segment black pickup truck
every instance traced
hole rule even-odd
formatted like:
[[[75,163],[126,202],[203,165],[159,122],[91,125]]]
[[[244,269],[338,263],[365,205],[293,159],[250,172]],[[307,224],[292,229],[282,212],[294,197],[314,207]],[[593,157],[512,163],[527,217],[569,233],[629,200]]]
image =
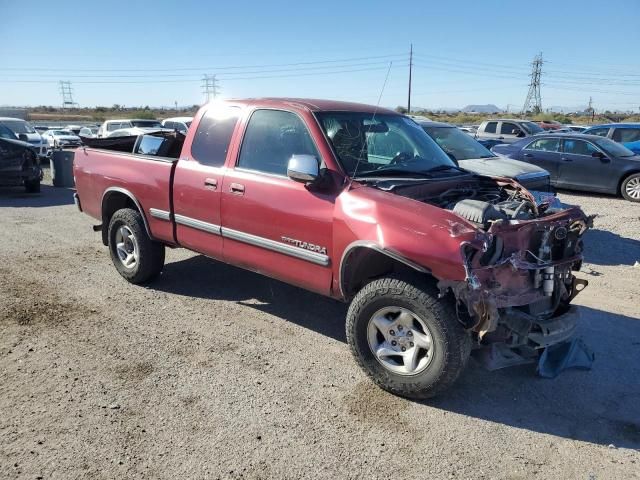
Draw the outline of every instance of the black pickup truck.
[[[40,191],[40,184],[43,174],[38,156],[35,150],[29,143],[18,140],[13,132],[0,123],[0,186],[20,186],[24,185],[28,193],[36,193]]]

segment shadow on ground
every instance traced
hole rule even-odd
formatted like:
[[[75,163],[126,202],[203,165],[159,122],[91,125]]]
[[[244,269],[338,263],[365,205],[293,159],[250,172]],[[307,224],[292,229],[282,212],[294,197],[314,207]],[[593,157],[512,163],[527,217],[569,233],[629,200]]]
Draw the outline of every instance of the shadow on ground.
[[[631,238],[623,237],[615,233],[609,231],[596,229],[591,229],[585,233],[584,242],[589,247],[585,249],[585,261],[589,263],[601,265],[634,265],[635,261],[640,261],[640,241]]]
[[[4,207],[37,208],[74,204],[73,197],[74,189],[54,187],[42,184],[40,193],[26,193],[24,187],[0,187],[0,208]]]
[[[422,403],[428,406],[496,423],[561,437],[617,447],[640,448],[640,327],[640,320],[581,306],[583,316],[580,335],[595,352],[596,361],[591,371],[568,370],[553,380],[536,377],[534,366],[517,367],[489,373],[472,362],[456,385],[442,397]],[[259,275],[214,261],[201,255],[166,265],[163,275],[150,288],[180,295],[237,302],[281,318],[336,340],[345,342],[344,323],[347,307],[343,304]],[[246,303],[255,299],[260,303]]]

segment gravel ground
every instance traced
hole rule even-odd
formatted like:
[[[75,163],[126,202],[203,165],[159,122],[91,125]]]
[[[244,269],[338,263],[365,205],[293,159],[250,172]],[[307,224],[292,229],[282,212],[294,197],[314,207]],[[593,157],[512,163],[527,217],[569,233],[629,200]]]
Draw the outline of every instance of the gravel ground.
[[[346,306],[287,285],[180,250],[169,251],[163,277],[148,287],[131,286],[118,276],[88,217],[75,211],[70,191],[45,186],[39,196],[28,196],[19,189],[0,190],[0,447],[0,478],[480,478],[519,479],[542,478],[611,479],[640,478],[640,268],[632,266],[640,259],[640,206],[611,197],[561,192],[563,202],[582,205],[589,214],[598,214],[594,229],[587,234],[587,261],[580,276],[591,284],[575,301],[584,307],[580,334],[597,355],[592,371],[566,371],[554,380],[537,378],[531,365],[489,373],[472,363],[452,390],[438,399],[418,403],[394,397],[373,386],[356,366],[345,343],[344,320]]]

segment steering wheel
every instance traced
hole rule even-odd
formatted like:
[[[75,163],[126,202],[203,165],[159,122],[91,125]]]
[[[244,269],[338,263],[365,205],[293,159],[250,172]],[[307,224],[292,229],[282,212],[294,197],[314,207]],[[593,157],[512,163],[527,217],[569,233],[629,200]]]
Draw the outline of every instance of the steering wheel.
[[[401,164],[409,160],[414,158],[413,154],[412,154],[408,152],[398,152],[391,160],[389,164],[390,165],[394,165]]]

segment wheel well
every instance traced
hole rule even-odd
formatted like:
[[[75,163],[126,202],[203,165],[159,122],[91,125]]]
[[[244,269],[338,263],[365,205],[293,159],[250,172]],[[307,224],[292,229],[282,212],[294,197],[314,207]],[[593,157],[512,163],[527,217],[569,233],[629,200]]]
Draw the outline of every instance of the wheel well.
[[[116,211],[125,208],[130,208],[143,214],[136,203],[131,197],[124,193],[119,191],[110,191],[105,194],[102,204],[102,240],[104,245],[108,246],[108,229],[111,218]]]
[[[368,246],[361,246],[350,249],[346,254],[343,259],[340,272],[340,285],[343,296],[347,299],[351,298],[369,281],[391,273],[404,273],[421,274],[425,276],[431,278],[427,270],[396,258],[387,253]]]
[[[638,174],[640,174],[640,170],[632,170],[634,171],[625,172],[622,176],[618,184],[617,192],[615,192],[619,195],[620,195],[623,182],[628,178],[633,175]]]

